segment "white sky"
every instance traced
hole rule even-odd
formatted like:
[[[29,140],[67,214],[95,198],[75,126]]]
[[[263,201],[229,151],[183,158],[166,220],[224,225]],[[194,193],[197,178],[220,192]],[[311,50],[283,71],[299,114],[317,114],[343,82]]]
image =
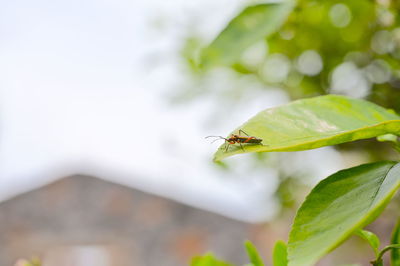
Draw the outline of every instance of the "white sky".
[[[259,221],[273,214],[275,206],[268,195],[276,188],[276,170],[249,171],[246,167],[247,157],[233,158],[234,173],[223,172],[211,163],[212,155],[217,145],[210,145],[203,136],[219,134],[223,135],[260,110],[287,101],[286,97],[282,92],[273,91],[236,115],[228,118],[225,124],[215,128],[203,128],[211,104],[206,100],[189,105],[170,106],[164,98],[165,94],[185,83],[178,55],[180,45],[191,26],[204,38],[211,39],[244,2],[236,0],[198,0],[194,1],[174,0],[165,1],[89,0],[49,1],[14,0],[0,3],[0,201],[68,174],[83,173],[121,183],[232,217],[249,221]],[[331,149],[321,149],[315,152],[304,152],[304,158],[329,157],[330,164],[315,175],[324,175],[340,168],[340,159]]]

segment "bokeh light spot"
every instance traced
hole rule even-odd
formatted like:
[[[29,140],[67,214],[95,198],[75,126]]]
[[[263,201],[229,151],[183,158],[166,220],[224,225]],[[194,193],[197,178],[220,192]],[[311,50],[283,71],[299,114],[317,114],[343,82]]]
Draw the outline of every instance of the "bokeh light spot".
[[[354,63],[350,62],[345,62],[336,67],[333,72],[331,78],[331,87],[330,92],[337,94],[342,94],[353,97],[360,98],[365,97],[369,92],[371,85],[366,78],[363,73]]]
[[[266,42],[264,41],[260,41],[262,42],[258,42],[246,49],[242,55],[241,59],[242,63],[249,67],[255,67],[260,65],[264,62],[266,55],[268,52],[268,47]]]
[[[271,55],[267,57],[267,59],[263,65],[260,69],[260,75],[266,79],[268,81],[274,83],[283,82],[287,77],[291,68],[291,62],[285,55],[281,54],[271,54]]]
[[[334,26],[339,28],[343,28],[349,25],[350,21],[351,23],[352,15],[350,9],[344,4],[340,3],[332,6],[329,12],[329,17],[330,15],[331,22]]]
[[[385,54],[391,52],[394,48],[394,40],[392,35],[389,31],[383,30],[376,32],[372,38],[371,43],[371,47],[373,51],[379,54]]]
[[[389,81],[391,76],[390,65],[389,67],[388,63],[383,60],[377,59],[379,60],[375,60],[364,69],[364,71],[368,80],[374,83],[379,84],[385,83]]]
[[[321,57],[319,53],[314,50],[309,50],[305,51],[298,57],[296,66],[299,72],[305,75],[312,76],[316,75],[320,73],[323,67],[323,62]]]

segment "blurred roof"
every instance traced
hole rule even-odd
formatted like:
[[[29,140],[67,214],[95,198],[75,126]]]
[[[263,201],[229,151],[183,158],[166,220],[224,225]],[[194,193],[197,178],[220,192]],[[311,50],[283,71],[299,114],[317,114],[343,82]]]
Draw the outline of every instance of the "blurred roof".
[[[241,243],[244,239],[252,237],[249,225],[211,213],[183,205],[179,203],[89,176],[71,176],[15,197],[0,204],[0,265],[10,265],[20,257],[36,255],[44,259],[53,257],[62,249],[82,246],[101,247],[117,254],[118,262],[109,265],[157,265],[162,257],[163,265],[184,265],[194,256],[210,250],[225,258],[239,262],[244,260]]]

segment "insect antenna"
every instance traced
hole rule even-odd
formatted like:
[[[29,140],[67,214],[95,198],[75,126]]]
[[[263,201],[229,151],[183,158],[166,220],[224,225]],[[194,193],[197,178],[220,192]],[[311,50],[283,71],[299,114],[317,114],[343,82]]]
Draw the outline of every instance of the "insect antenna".
[[[227,139],[221,136],[209,136],[205,137],[206,139],[211,137],[215,138],[217,138],[210,143],[213,143],[218,140],[221,139],[225,140],[226,142],[227,140]]]

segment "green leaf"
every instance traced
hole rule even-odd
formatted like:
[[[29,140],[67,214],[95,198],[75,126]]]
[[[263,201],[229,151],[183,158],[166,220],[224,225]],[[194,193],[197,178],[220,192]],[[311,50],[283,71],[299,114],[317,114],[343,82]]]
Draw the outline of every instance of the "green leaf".
[[[256,248],[250,241],[246,241],[245,243],[245,247],[248,255],[253,266],[264,266],[264,264]]]
[[[373,249],[375,254],[375,257],[378,257],[379,253],[380,240],[379,239],[375,234],[369,231],[360,229],[356,231],[356,234],[368,242]]]
[[[284,0],[280,2],[258,4],[246,7],[241,13],[231,20],[227,26],[212,42],[212,43],[203,50],[201,56],[200,63],[202,67],[207,67],[211,65],[230,65],[236,62],[244,50],[254,43],[268,36],[277,31],[284,22],[294,6],[294,0]]]
[[[399,219],[393,231],[393,232],[391,240],[391,244],[400,244],[400,219]],[[391,265],[394,266],[400,266],[400,250],[398,249],[392,249],[391,252]]]
[[[238,144],[230,145],[226,152],[226,143],[219,148],[215,155],[214,160],[218,161],[226,157],[241,153],[256,152],[289,151],[296,151],[312,149],[362,139],[370,138],[390,133],[400,135],[400,117],[391,111],[367,101],[336,95],[322,96],[294,101],[288,104],[274,108],[263,110],[231,133],[238,134],[238,130],[241,129],[249,135],[262,139],[262,145],[254,144],[243,144],[243,150]]]
[[[339,245],[358,229],[362,228],[374,220],[382,211],[400,186],[400,163],[384,161],[376,163],[366,164],[337,172],[319,183],[309,194],[299,210],[297,214],[289,237],[288,248],[288,256],[289,266],[305,266],[312,265],[323,256]]]
[[[287,247],[285,242],[281,241],[277,241],[275,244],[273,252],[273,266],[287,266],[288,263],[287,258]]]
[[[233,266],[233,265],[223,261],[221,261],[217,259],[210,253],[203,256],[195,257],[192,259],[191,266]]]

